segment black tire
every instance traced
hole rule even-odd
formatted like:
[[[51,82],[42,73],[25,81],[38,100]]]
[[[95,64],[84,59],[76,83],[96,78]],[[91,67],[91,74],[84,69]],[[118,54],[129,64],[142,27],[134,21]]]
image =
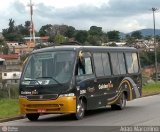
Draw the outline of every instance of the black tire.
[[[125,108],[126,106],[126,102],[127,100],[125,95],[124,92],[123,92],[120,97],[117,104],[112,104],[111,107],[113,110],[121,110]]]
[[[41,114],[36,113],[34,114],[26,114],[26,117],[31,121],[37,121],[40,115]]]
[[[85,105],[82,99],[77,102],[76,114],[75,112],[74,116],[76,120],[79,120],[83,118],[85,114]]]

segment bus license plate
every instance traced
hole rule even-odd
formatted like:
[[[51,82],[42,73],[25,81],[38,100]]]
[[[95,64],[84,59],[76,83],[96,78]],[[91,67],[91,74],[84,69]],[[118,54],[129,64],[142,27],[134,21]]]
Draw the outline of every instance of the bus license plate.
[[[38,113],[43,113],[47,111],[44,109],[38,109]]]

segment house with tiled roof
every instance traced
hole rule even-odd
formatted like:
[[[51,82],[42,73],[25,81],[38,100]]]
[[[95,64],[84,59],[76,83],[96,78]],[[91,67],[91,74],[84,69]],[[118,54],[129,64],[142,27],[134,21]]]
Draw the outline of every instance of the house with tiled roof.
[[[19,74],[21,74],[21,68],[20,59],[18,54],[0,54],[0,79],[1,80],[0,83],[2,83],[2,80],[5,80],[7,84],[18,83],[20,76],[19,78]]]
[[[0,54],[0,58],[5,60],[5,71],[20,71],[21,69],[20,63],[20,59],[18,54]]]

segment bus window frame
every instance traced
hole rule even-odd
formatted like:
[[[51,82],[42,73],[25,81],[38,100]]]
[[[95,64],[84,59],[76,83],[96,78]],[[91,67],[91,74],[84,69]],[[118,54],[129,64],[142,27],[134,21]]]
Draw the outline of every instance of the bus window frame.
[[[106,75],[104,74],[100,76],[98,74],[97,76],[96,69],[95,63],[96,64],[94,57],[94,54],[101,54],[101,62],[102,60],[102,52],[98,51],[97,52],[93,52],[93,56],[92,54],[93,58],[94,68],[95,72],[95,76],[98,78],[104,77]],[[104,73],[103,61],[102,63],[103,73]]]
[[[112,77],[111,76],[113,75],[112,70],[111,61],[110,57],[110,53],[108,50],[107,52],[101,51],[97,51],[92,53],[94,54],[98,53],[101,54],[101,58],[103,71],[104,73],[105,68],[104,67],[104,63],[102,58],[102,54],[107,54],[108,58],[110,71],[110,75],[105,75],[105,72],[103,76],[102,75],[100,76],[96,74],[96,69],[95,62],[94,55],[91,56],[93,56],[94,70],[94,71],[96,78]]]
[[[140,64],[140,60],[138,52],[130,52],[126,51],[128,52],[124,52],[124,54],[126,66],[127,73],[125,74],[138,74],[141,70]],[[137,57],[138,67],[138,71],[136,73],[134,70],[134,65],[133,68],[133,73],[129,73],[128,71],[127,60],[126,56],[128,56],[125,54],[130,53],[132,58],[132,62],[133,60],[132,54],[135,53],[136,53]]]
[[[78,51],[77,58],[76,57],[75,71],[74,69],[75,73],[75,76],[77,81],[80,82],[78,81],[83,81],[87,79],[95,78],[95,68],[93,60],[93,53],[91,51],[81,50],[82,51]],[[84,74],[78,75],[78,71],[76,76],[77,67],[78,69],[78,64],[80,59],[79,58],[79,52],[83,52],[84,54],[83,57],[86,58],[90,58],[92,71],[92,74]],[[86,55],[85,53],[87,53],[87,52],[91,55]]]
[[[122,74],[121,71],[120,64],[120,60],[119,63],[120,75],[126,75],[128,73],[127,68],[126,62],[125,53],[123,52],[117,52],[118,59],[119,61],[119,54],[122,54],[124,62],[125,69],[125,73]]]
[[[126,74],[121,74],[120,70],[119,63],[118,55],[119,51],[118,52],[116,51],[112,51],[110,52],[109,53],[110,59],[111,71],[113,72],[111,72],[113,76],[119,76],[124,75]],[[117,74],[114,73],[114,69],[112,68],[114,68],[112,63],[112,59],[111,55],[112,53],[116,53],[117,58],[118,62],[118,65],[119,73]]]

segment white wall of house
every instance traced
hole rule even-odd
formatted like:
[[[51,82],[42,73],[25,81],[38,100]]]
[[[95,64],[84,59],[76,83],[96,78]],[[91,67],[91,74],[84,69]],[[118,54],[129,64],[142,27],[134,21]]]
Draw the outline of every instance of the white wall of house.
[[[18,46],[19,45],[18,42],[7,42],[7,44],[9,47],[12,46]]]
[[[20,79],[21,74],[22,73],[17,71],[13,71],[11,72],[2,72],[2,80],[13,80],[11,79],[16,80]]]

